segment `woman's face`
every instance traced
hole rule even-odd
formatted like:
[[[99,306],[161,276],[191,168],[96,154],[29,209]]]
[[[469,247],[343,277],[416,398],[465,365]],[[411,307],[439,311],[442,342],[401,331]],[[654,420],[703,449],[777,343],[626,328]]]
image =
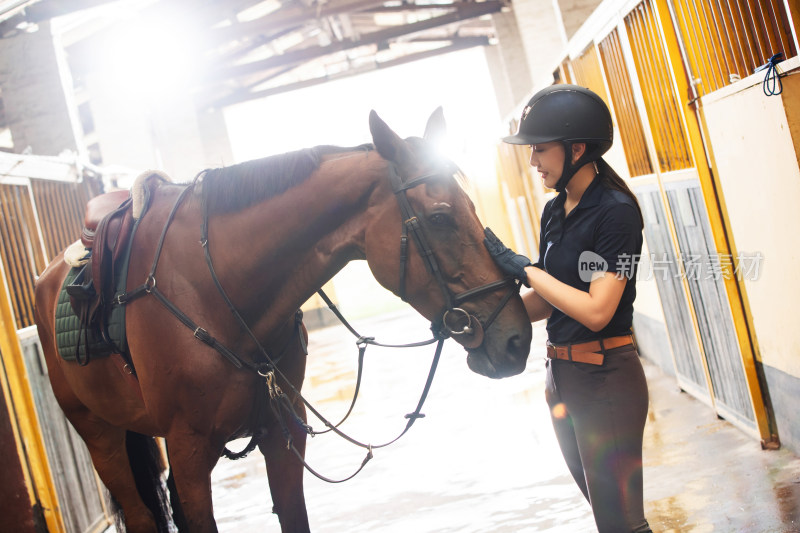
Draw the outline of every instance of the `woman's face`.
[[[545,186],[549,188],[554,188],[562,174],[565,160],[565,151],[561,142],[550,142],[539,144],[531,145],[531,152],[530,163],[540,173]]]

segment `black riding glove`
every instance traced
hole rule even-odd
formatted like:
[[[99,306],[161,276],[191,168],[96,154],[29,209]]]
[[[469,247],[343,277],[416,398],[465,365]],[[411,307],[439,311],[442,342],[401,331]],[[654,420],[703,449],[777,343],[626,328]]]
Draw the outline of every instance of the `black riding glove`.
[[[521,281],[528,287],[530,286],[528,282],[527,275],[524,269],[532,264],[529,258],[523,255],[518,254],[506,247],[488,226],[485,230],[485,235],[484,244],[492,257],[503,273]]]

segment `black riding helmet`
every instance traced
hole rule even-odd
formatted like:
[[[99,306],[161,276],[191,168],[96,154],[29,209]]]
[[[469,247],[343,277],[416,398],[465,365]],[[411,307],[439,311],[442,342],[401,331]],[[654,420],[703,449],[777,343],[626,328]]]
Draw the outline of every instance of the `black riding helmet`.
[[[560,84],[550,86],[538,92],[532,97],[523,111],[517,134],[503,138],[503,141],[511,144],[528,145],[559,141],[565,146],[565,163],[561,178],[556,185],[556,191],[561,192],[578,169],[587,163],[598,159],[611,147],[613,140],[613,126],[610,112],[604,101],[595,93],[586,88],[568,84]],[[587,143],[586,153],[574,164],[571,163],[572,143]]]

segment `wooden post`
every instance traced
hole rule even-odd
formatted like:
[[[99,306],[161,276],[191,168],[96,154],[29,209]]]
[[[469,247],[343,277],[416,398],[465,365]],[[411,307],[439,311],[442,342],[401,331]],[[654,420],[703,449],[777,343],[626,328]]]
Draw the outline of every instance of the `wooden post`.
[[[59,533],[65,530],[51,473],[26,372],[22,352],[17,333],[6,281],[4,265],[0,260],[0,364],[0,375],[5,403],[9,408],[9,417],[24,478],[28,491],[31,508],[40,508],[49,533]]]

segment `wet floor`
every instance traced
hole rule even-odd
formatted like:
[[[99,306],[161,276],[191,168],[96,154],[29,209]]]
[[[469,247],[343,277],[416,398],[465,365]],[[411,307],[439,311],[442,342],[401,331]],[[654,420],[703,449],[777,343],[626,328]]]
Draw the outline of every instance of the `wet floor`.
[[[306,498],[311,530],[320,533],[521,533],[534,532],[575,533],[595,531],[591,511],[569,475],[556,443],[544,400],[543,327],[536,327],[528,368],[521,376],[495,381],[474,374],[467,368],[463,348],[448,340],[421,418],[397,443],[374,451],[374,457],[356,478],[340,484],[327,483],[305,473]],[[800,532],[800,459],[785,450],[762,452],[756,439],[716,418],[708,407],[678,389],[673,379],[646,363],[651,402],[644,447],[646,514],[655,532]],[[360,441],[377,444],[391,440],[405,428],[405,414],[415,410],[435,348],[431,347],[397,350],[368,348],[362,388],[355,410],[342,429]],[[222,533],[280,532],[277,516],[273,515],[263,460],[257,451],[241,461],[221,460],[213,474],[215,516]],[[355,382],[357,351],[352,335],[340,326],[311,332],[308,378],[303,393],[328,419],[337,420],[346,412]],[[313,468],[331,478],[345,478],[360,466],[366,452],[329,433],[308,440],[307,460]],[[387,343],[420,340],[429,336],[426,321],[414,314],[402,313],[354,323],[358,331]],[[319,421],[311,420],[316,430],[324,427]]]

